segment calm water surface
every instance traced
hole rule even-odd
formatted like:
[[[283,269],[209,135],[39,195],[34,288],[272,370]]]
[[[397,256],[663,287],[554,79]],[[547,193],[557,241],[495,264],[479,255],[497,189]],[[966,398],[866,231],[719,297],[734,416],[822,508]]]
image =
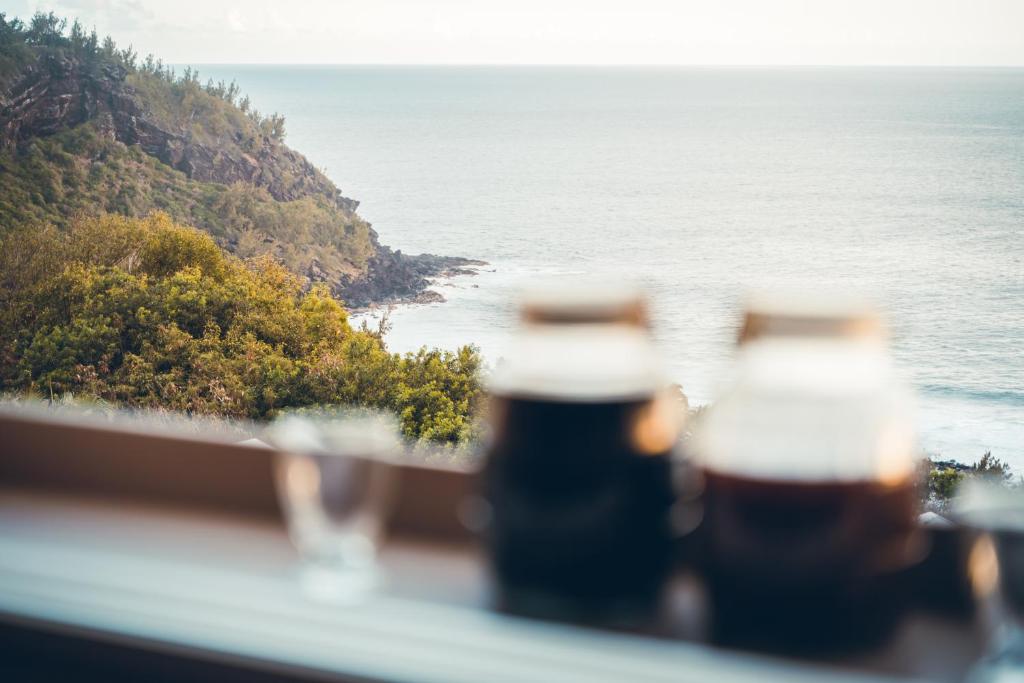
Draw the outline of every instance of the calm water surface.
[[[752,287],[796,284],[856,290],[875,296],[888,310],[898,360],[919,392],[921,445],[933,453],[972,461],[988,449],[1024,470],[1024,69],[752,69],[284,67],[203,66],[203,76],[236,78],[260,109],[286,114],[289,143],[323,167],[380,232],[383,242],[410,253],[429,252],[482,258],[493,265],[478,275],[438,284],[449,303],[396,309],[389,341],[394,350],[476,343],[492,361],[498,357],[512,321],[506,300],[517,283],[540,274],[596,273],[639,279],[654,296],[657,331],[673,376],[696,403],[710,400],[727,367],[742,294]]]

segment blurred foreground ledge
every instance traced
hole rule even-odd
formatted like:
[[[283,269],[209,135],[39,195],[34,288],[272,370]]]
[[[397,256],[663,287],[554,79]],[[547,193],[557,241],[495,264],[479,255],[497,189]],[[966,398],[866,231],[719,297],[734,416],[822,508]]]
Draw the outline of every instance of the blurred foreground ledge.
[[[397,465],[398,504],[388,523],[389,535],[382,551],[383,590],[347,606],[313,601],[304,595],[297,579],[298,560],[281,521],[272,479],[273,449],[241,442],[238,433],[136,418],[107,419],[31,406],[0,407],[0,676],[5,680],[109,680],[114,679],[256,681],[270,680],[433,681],[809,681],[960,680],[981,646],[968,626],[931,617],[913,618],[885,650],[849,659],[809,663],[736,653],[678,639],[693,636],[682,618],[678,628],[655,636],[606,631],[509,617],[490,612],[485,565],[459,520],[460,505],[475,489],[474,472],[424,464]],[[684,587],[672,599],[684,606],[690,598]]]

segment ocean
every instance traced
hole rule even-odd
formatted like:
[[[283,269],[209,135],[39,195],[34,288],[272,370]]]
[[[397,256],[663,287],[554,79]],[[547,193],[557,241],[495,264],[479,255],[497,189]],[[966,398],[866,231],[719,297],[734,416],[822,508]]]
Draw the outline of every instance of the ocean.
[[[200,66],[201,76],[236,80],[261,111],[285,114],[288,143],[323,168],[379,232],[382,242],[404,252],[460,255],[490,262],[477,274],[436,283],[447,303],[399,306],[392,311],[388,344],[395,351],[475,343],[493,363],[515,322],[508,300],[519,283],[539,276],[584,273],[638,281],[652,296],[656,336],[671,374],[694,404],[710,401],[728,369],[743,296],[753,288],[804,286],[862,292],[883,304],[897,361],[917,392],[920,445],[930,454],[972,462],[988,450],[1024,471],[1024,69],[860,68],[388,67]]]

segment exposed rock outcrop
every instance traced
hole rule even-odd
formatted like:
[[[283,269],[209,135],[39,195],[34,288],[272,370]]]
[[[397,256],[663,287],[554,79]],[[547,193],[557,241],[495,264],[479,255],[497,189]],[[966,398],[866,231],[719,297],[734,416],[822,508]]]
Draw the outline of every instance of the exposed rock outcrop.
[[[445,300],[443,296],[428,289],[430,278],[476,273],[471,267],[487,265],[486,262],[458,257],[448,257],[425,254],[409,257],[400,252],[384,248],[370,261],[368,272],[364,277],[341,283],[338,292],[350,307],[364,307],[374,303],[409,301],[420,303],[428,303]]]
[[[16,146],[35,137],[48,135],[93,120],[106,135],[127,145],[137,144],[149,155],[199,181],[227,184],[243,182],[266,188],[276,200],[287,201],[318,194],[353,212],[359,203],[343,196],[336,186],[303,156],[281,143],[265,138],[259,140],[245,139],[241,131],[235,131],[212,144],[196,140],[186,132],[170,130],[162,126],[148,110],[145,103],[128,81],[126,69],[116,64],[87,65],[76,59],[45,53],[38,63],[28,68],[7,94],[0,94],[0,147]]]
[[[240,182],[263,188],[277,201],[285,202],[308,197],[320,197],[347,214],[353,215],[359,202],[343,196],[338,188],[306,158],[270,136],[248,134],[243,128],[197,136],[185,126],[172,126],[162,119],[134,86],[127,68],[116,63],[86,62],[58,52],[43,52],[0,92],[0,149],[19,149],[32,141],[90,121],[104,136],[128,146],[136,145],[146,154],[200,182],[229,185]],[[465,259],[428,255],[408,256],[379,243],[376,232],[370,230],[374,252],[364,272],[357,274],[326,270],[316,261],[303,275],[313,281],[326,281],[349,305],[364,306],[371,303],[415,300],[423,295],[431,277],[457,273],[459,268],[478,263]]]

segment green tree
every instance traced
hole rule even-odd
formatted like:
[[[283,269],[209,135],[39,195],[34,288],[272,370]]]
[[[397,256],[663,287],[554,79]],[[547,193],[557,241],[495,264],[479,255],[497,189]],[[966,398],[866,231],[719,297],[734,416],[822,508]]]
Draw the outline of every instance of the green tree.
[[[987,451],[971,468],[975,474],[1001,481],[1008,481],[1012,476],[1011,470],[1008,464],[992,455],[991,451]]]
[[[404,356],[389,353],[379,335],[351,328],[345,309],[322,285],[305,289],[296,276],[268,256],[242,261],[221,251],[207,234],[175,223],[159,212],[143,220],[111,215],[75,219],[64,233],[48,227],[12,232],[0,244],[0,272],[4,280],[1,380],[5,388],[43,396],[71,394],[125,406],[168,409],[191,413],[260,419],[272,418],[281,409],[335,404],[356,405],[392,410],[400,417],[403,432],[412,439],[454,444],[470,438],[473,412],[480,397],[480,356],[470,346],[451,352],[424,349]]]
[[[958,487],[963,481],[965,477],[964,473],[950,467],[939,469],[933,469],[928,473],[927,484],[928,494],[930,499],[944,502],[950,500],[955,494]]]

